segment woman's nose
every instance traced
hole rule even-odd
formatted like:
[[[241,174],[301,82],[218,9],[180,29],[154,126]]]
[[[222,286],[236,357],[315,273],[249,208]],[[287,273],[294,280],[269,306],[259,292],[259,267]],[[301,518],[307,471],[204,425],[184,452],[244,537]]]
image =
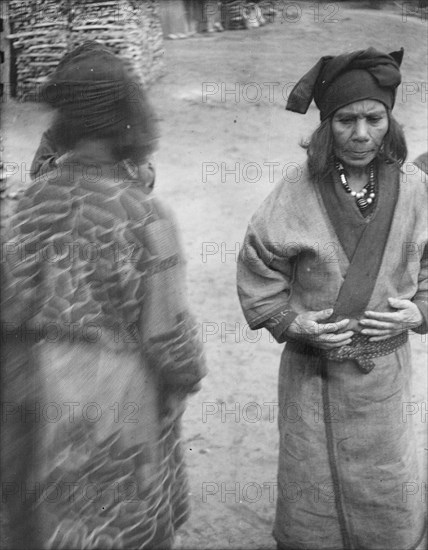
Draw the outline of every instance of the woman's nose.
[[[364,120],[357,120],[354,129],[354,139],[356,139],[362,141],[366,141],[369,139],[367,122]]]

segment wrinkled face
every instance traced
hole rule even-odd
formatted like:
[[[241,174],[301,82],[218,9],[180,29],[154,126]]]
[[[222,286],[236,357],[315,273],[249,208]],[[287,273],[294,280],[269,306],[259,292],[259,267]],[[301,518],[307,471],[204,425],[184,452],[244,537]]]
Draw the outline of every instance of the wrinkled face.
[[[334,141],[334,150],[337,157],[343,164],[351,168],[361,169],[368,165],[376,156],[382,143],[384,137],[388,130],[389,122],[386,108],[383,103],[375,100],[360,100],[337,110],[332,117],[332,129]]]

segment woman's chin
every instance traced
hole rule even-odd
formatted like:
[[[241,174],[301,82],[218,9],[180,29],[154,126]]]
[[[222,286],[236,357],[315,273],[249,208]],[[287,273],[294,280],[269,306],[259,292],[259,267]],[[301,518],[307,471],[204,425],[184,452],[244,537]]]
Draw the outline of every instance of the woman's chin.
[[[377,155],[373,152],[362,154],[355,154],[345,155],[340,159],[342,163],[346,166],[350,168],[363,168],[369,165],[375,157]]]

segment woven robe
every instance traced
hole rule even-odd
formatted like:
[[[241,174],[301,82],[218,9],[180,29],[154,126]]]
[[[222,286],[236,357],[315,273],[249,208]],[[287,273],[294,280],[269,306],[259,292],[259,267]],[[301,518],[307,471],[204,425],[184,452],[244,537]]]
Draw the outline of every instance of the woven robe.
[[[101,151],[98,158],[73,155],[51,172],[34,181],[24,194],[10,223],[12,231],[3,246],[2,279],[2,339],[5,347],[2,365],[2,398],[6,405],[2,434],[2,481],[10,514],[8,548],[170,548],[175,531],[188,516],[188,490],[180,438],[180,423],[186,396],[195,390],[205,371],[196,326],[188,311],[185,298],[183,258],[172,214],[135,179],[131,179],[122,164],[115,164]]]
[[[338,361],[324,359],[316,349],[298,342],[288,342],[282,353],[279,376],[279,423],[280,441],[277,505],[274,536],[282,548],[297,550],[352,549],[357,550],[415,549],[424,534],[424,486],[421,478],[411,418],[405,414],[407,404],[412,403],[410,350],[408,343],[388,354],[373,358],[374,368],[365,374],[354,359]],[[348,274],[355,282],[340,299],[341,313],[337,318],[350,318],[353,329],[359,331],[358,320],[366,310],[392,311],[386,299],[393,297],[413,300],[423,313],[424,322],[416,331],[426,332],[428,279],[427,230],[427,186],[421,173],[412,166],[408,176],[382,165],[378,171],[378,196],[371,215],[364,218],[350,195],[339,189],[348,205],[349,220],[342,219],[342,226],[330,218],[340,211],[326,207],[318,185],[341,186],[331,178],[318,184],[311,181],[306,168],[298,182],[281,181],[251,219],[238,262],[238,291],[244,313],[251,328],[268,327],[281,343],[287,338],[277,328],[289,325],[298,313],[335,308]],[[388,200],[392,210],[384,242],[377,247],[371,246],[383,236],[374,234],[360,246],[370,225],[379,223]],[[367,303],[356,306],[366,286],[370,288]],[[358,230],[361,238],[352,242],[349,233]],[[394,188],[397,193],[392,205],[390,198]],[[350,244],[355,248],[349,258]]]

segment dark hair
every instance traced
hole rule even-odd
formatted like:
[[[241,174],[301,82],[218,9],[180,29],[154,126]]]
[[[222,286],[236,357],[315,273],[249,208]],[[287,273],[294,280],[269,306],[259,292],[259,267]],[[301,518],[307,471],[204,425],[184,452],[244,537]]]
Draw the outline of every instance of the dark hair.
[[[308,140],[302,141],[300,145],[307,151],[309,172],[312,179],[317,181],[327,176],[331,169],[334,156],[334,146],[333,133],[331,127],[332,115],[321,123]],[[383,141],[383,145],[378,154],[379,159],[389,164],[394,164],[398,167],[402,166],[407,157],[407,147],[405,137],[401,126],[392,115],[389,109],[387,112],[389,124],[388,129]]]
[[[138,164],[144,161],[156,149],[158,136],[158,124],[153,110],[147,99],[145,93],[137,82],[129,80],[127,84],[125,97],[117,100],[112,107],[110,123],[103,128],[94,129],[88,126],[84,117],[72,116],[69,111],[59,108],[54,117],[52,128],[53,137],[58,146],[64,150],[72,150],[79,140],[86,138],[104,139],[111,141],[112,151],[116,162],[127,158]]]

